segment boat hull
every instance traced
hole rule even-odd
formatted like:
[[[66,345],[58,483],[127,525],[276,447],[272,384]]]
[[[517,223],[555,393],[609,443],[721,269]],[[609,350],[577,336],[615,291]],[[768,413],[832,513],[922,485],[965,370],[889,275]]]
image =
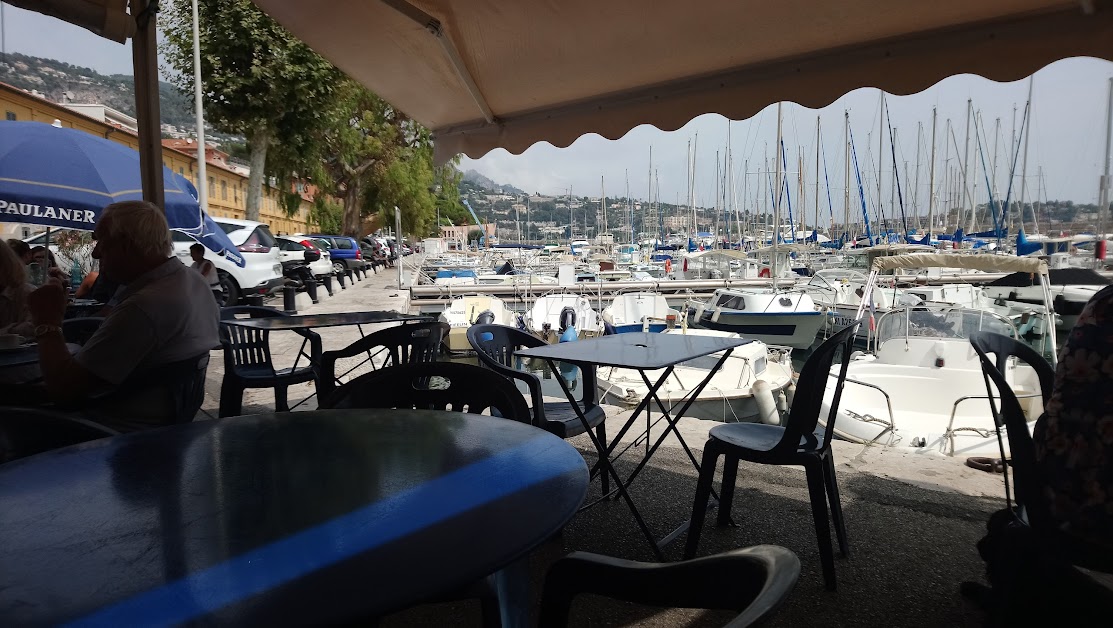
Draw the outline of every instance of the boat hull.
[[[698,317],[696,309],[689,309],[688,316],[689,327],[736,333],[746,338],[758,340],[768,344],[804,349],[811,347],[826,321],[822,312],[732,314],[723,312],[716,318],[712,314],[704,313]]]

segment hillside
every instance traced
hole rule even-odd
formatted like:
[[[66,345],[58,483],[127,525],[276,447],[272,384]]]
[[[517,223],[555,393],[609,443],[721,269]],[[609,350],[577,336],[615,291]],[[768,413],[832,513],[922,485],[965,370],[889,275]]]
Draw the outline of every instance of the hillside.
[[[65,93],[70,92],[70,101],[77,103],[97,103],[106,105],[129,115],[135,116],[135,103],[133,77],[128,75],[103,75],[93,70],[54,60],[7,52],[5,56],[6,62],[0,62],[0,81],[28,91],[35,90],[45,98],[54,102],[61,102]],[[191,100],[170,84],[160,81],[159,86],[161,105],[161,123],[189,129],[194,123]]]
[[[511,185],[507,184],[499,184],[473,169],[469,169],[463,175],[462,182],[471,184],[476,188],[493,192],[498,193],[525,195],[526,192]]]

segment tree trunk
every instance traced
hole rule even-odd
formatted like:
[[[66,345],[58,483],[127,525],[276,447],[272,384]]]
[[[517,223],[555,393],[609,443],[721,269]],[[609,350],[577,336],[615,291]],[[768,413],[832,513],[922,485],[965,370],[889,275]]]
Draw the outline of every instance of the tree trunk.
[[[266,157],[269,146],[270,132],[263,125],[255,129],[251,136],[247,138],[250,148],[250,171],[245,202],[245,216],[247,220],[259,221],[263,185],[265,174]]]
[[[358,239],[362,234],[360,203],[361,199],[361,186],[359,181],[359,177],[351,177],[347,183],[344,196],[344,209],[342,225],[343,234]]]

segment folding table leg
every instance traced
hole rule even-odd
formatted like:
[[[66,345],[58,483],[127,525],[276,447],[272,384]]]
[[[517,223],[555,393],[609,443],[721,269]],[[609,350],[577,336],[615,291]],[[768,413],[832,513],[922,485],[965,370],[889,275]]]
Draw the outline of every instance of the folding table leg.
[[[639,528],[647,539],[655,556],[658,561],[664,561],[664,557],[656,541],[629,494],[624,483],[611,463],[609,457],[609,449],[606,443],[600,443],[579,405],[564,379],[556,376],[556,380],[565,394],[583,426],[587,435],[597,450],[600,464],[603,466],[604,472],[609,473],[616,483],[618,492],[627,504],[631,511]],[[560,371],[553,360],[545,359],[554,374]]]

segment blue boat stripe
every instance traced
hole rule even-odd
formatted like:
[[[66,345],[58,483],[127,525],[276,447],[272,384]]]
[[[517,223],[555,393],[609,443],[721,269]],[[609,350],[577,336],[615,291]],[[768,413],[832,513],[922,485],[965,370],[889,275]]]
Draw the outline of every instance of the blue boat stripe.
[[[185,622],[275,588],[309,574],[445,521],[468,511],[569,472],[567,445],[547,433],[423,484],[389,496],[379,501],[146,592],[140,593],[71,622],[67,626],[173,625]]]

